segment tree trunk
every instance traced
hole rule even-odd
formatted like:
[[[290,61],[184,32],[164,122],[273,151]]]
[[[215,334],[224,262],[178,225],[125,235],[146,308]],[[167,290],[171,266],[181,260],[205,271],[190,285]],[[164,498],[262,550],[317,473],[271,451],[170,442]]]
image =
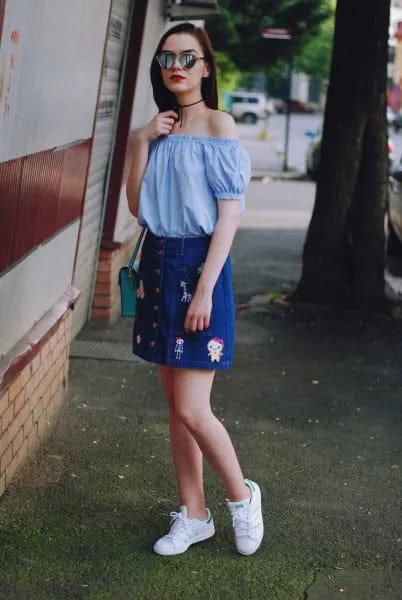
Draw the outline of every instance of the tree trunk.
[[[308,302],[343,307],[351,307],[371,311],[381,310],[384,306],[384,216],[386,204],[388,169],[386,109],[386,78],[390,0],[338,0],[337,4],[334,43],[330,81],[325,112],[319,172],[315,204],[304,247],[302,276],[297,288],[290,300],[296,302]]]

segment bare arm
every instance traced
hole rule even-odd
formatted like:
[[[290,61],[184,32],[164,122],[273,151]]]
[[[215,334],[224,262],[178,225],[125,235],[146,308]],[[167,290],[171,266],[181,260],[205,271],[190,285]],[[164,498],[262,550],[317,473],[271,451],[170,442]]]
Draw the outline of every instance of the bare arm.
[[[240,218],[240,200],[218,200],[218,220],[211,241],[203,269],[197,285],[196,291],[187,311],[184,327],[185,331],[200,331],[209,326],[212,304],[212,294],[217,280],[230,251]],[[236,125],[231,117],[225,113],[221,113],[217,111],[214,115],[211,124],[211,134],[222,137],[233,138],[238,138]]]
[[[136,218],[138,216],[140,189],[148,158],[149,142],[161,135],[165,135],[169,134],[177,117],[177,113],[171,110],[157,114],[146,126],[136,131],[134,135],[134,145],[132,161],[126,187],[129,210]]]
[[[218,200],[219,217],[212,237],[208,252],[196,290],[187,312],[184,327],[185,331],[200,331],[209,326],[212,304],[212,293],[219,275],[230,251],[239,222],[240,200]]]

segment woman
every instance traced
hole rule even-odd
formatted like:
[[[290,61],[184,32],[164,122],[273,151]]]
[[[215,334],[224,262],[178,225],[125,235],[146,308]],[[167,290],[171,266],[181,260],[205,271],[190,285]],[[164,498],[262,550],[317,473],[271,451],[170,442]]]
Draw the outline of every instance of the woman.
[[[205,31],[188,22],[171,28],[162,37],[152,60],[151,73],[155,101],[160,111],[148,124],[136,132],[132,164],[127,185],[127,193],[130,210],[148,230],[143,246],[138,276],[137,311],[133,339],[133,350],[136,355],[159,365],[160,380],[168,402],[171,445],[180,497],[181,511],[171,513],[172,523],[169,533],[155,542],[154,551],[162,555],[183,554],[191,544],[213,537],[215,529],[211,512],[205,505],[202,465],[203,455],[215,470],[226,488],[238,553],[252,555],[261,544],[263,533],[260,489],[256,482],[244,478],[227,431],[211,410],[210,395],[216,369],[231,367],[234,338],[234,308],[229,253],[244,203],[244,191],[250,179],[250,160],[240,145],[232,117],[218,110],[215,60],[209,39]]]

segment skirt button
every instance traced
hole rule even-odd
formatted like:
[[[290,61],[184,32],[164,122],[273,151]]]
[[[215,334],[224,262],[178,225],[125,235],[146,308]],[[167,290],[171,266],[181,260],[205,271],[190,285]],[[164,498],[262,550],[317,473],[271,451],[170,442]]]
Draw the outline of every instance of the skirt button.
[[[154,327],[152,328],[156,328],[158,326],[157,322],[153,322],[152,326]]]
[[[159,306],[158,305],[154,305],[153,308],[153,310],[158,311],[159,310]]]

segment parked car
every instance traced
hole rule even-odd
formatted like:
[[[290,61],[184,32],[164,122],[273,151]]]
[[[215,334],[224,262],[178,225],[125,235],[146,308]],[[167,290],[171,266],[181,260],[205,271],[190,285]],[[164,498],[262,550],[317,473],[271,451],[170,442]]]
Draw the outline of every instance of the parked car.
[[[289,104],[290,102],[290,112],[297,113],[313,113],[318,110],[318,106],[316,103],[306,102],[294,99],[290,99]],[[287,109],[287,101],[283,100],[280,108],[277,108],[278,112],[284,113]]]
[[[307,148],[305,158],[306,172],[309,177],[315,181],[317,179],[318,175],[320,157],[320,153],[322,134],[322,130],[320,126],[316,131],[308,130],[305,133],[306,136],[312,138]]]
[[[388,199],[386,224],[387,230],[387,235],[386,248],[388,256],[395,258],[402,258],[402,156],[398,164],[393,163],[393,152],[394,148],[392,140],[388,138],[388,153],[390,169],[389,174]],[[306,155],[306,172],[313,180],[317,179],[319,167],[320,151],[322,135],[321,127],[315,131],[306,131],[305,135],[312,138],[307,150]]]
[[[275,111],[276,112],[280,113],[284,112],[285,108],[285,102],[283,99],[279,98],[271,98]]]
[[[402,129],[402,112],[401,112],[394,113],[394,114],[392,122],[392,126],[396,134],[398,132]]]
[[[258,122],[258,120],[267,118],[270,113],[269,107],[265,93],[255,92],[247,92],[237,91],[230,94],[229,103],[229,110],[236,121],[253,124]]]
[[[393,128],[396,134],[398,132],[402,129],[402,111],[394,111],[391,107],[387,106],[386,111],[386,117],[388,126]]]
[[[314,103],[309,102],[305,101],[293,100],[291,98],[290,103],[290,112],[312,113],[316,112],[318,106]]]
[[[402,156],[401,160],[391,168],[389,176],[388,196],[387,215],[387,227],[388,231],[387,240],[387,254],[392,257],[402,257]]]
[[[386,117],[388,126],[393,126],[395,121],[396,113],[388,106],[387,105],[386,113]]]
[[[276,104],[273,98],[268,98],[266,102],[266,106],[268,113],[268,115],[274,114],[277,112],[276,108]]]
[[[322,128],[320,127],[315,131],[309,130],[305,131],[305,136],[312,138],[307,148],[305,157],[306,173],[309,177],[315,181],[317,180],[319,168],[322,136]],[[389,137],[388,142],[388,151],[389,165],[390,171],[392,166],[394,157],[393,155],[394,147],[392,140]],[[402,169],[402,162],[401,164],[401,171]]]

